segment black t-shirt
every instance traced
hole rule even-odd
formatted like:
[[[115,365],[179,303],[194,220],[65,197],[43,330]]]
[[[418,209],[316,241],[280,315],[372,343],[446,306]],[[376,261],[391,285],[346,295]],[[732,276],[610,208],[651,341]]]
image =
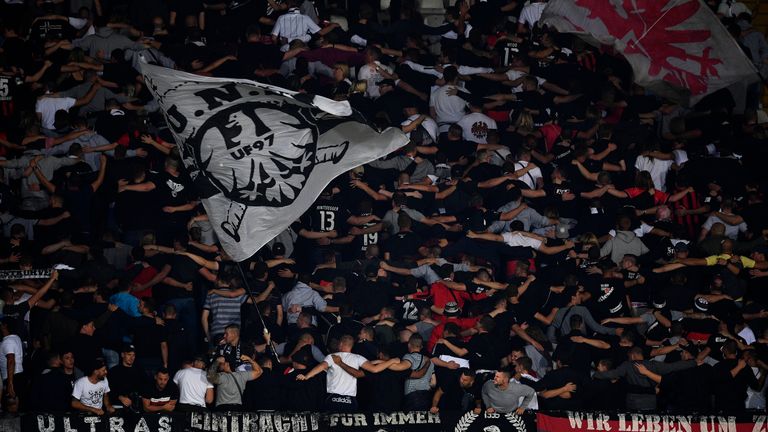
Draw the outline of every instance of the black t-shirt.
[[[109,370],[108,375],[110,390],[109,396],[112,404],[124,405],[118,398],[120,396],[131,398],[135,404],[136,401],[135,396],[142,392],[148,380],[146,374],[137,366],[127,367],[122,364],[118,364]]]
[[[43,373],[36,378],[33,382],[29,399],[32,409],[41,411],[52,412],[62,412],[71,410],[71,398],[74,382],[74,374],[70,375],[65,374],[59,367]]]
[[[178,387],[172,380],[169,380],[164,389],[159,389],[154,381],[145,385],[143,390],[141,393],[141,398],[150,400],[150,406],[162,406],[172,401],[178,401],[180,394]]]
[[[288,369],[285,374],[281,376],[279,386],[271,388],[270,390],[277,389],[279,393],[281,402],[281,409],[288,411],[318,411],[321,407],[327,395],[325,381],[326,374],[323,373],[307,381],[296,381],[298,375],[306,375],[309,371],[309,369],[302,370]]]
[[[651,300],[652,291],[652,287],[649,281],[652,273],[645,269],[640,269],[636,271],[624,269],[620,272],[624,275],[624,281],[635,281],[642,277],[645,279],[645,283],[636,285],[628,289],[628,293],[632,302],[636,302],[648,304]]]
[[[713,374],[716,383],[715,390],[715,406],[724,411],[739,411],[745,409],[745,400],[747,396],[747,388],[749,387],[755,390],[759,388],[757,379],[756,379],[752,370],[749,366],[744,367],[734,378],[730,371],[736,367],[738,359],[726,359],[721,361],[713,367]]]
[[[605,318],[612,317],[617,317],[626,315],[627,310],[626,299],[626,289],[624,288],[623,281],[618,279],[603,279],[597,287],[597,289],[591,292],[592,296],[591,301],[595,303],[595,308],[590,308],[595,319],[599,321]]]
[[[158,198],[156,191],[146,192],[125,191],[118,194],[116,202],[117,219],[123,229],[128,230],[135,230],[153,228],[156,223],[157,217],[159,213]]]
[[[255,380],[248,381],[243,392],[243,409],[248,411],[271,410],[280,410],[280,398],[275,396],[275,391],[280,389],[280,376],[270,369],[264,368],[262,374]]]
[[[75,29],[71,26],[67,20],[57,19],[40,19],[33,24],[30,33],[30,38],[41,42],[46,40],[47,38],[60,39],[65,39],[72,40],[76,33]]]
[[[23,81],[20,77],[6,73],[0,71],[0,103],[4,110],[0,111],[0,116],[4,116],[6,110],[10,110],[12,108],[9,103],[13,101],[19,87],[23,85]]]
[[[385,112],[389,119],[389,124],[395,125],[399,125],[405,120],[405,116],[403,112],[403,107],[406,105],[410,98],[404,91],[398,90],[392,90],[380,96],[374,103],[377,110]]]
[[[103,354],[100,345],[95,337],[82,334],[77,334],[70,343],[69,346],[72,350],[74,357],[76,367],[87,373],[91,371],[91,368],[97,358],[103,357]]]
[[[216,357],[224,357],[225,361],[234,369],[235,369],[244,363],[241,358],[242,352],[242,347],[241,342],[237,342],[239,343],[236,345],[227,344],[221,345],[217,348],[216,353]]]
[[[418,256],[418,250],[423,242],[420,236],[412,232],[401,232],[389,238],[384,244],[384,251],[389,252],[391,260],[398,261]]]
[[[379,313],[382,307],[388,306],[392,300],[392,291],[391,284],[383,280],[367,280],[352,294],[354,309],[359,315],[365,317],[374,315]]]
[[[475,379],[473,385],[468,388],[461,388],[459,374],[455,371],[444,374],[444,378],[438,381],[438,385],[444,392],[439,403],[439,408],[444,411],[458,411],[465,412],[475,407],[475,401],[481,400],[483,383],[481,379]]]
[[[546,193],[546,197],[542,201],[545,206],[552,206],[558,209],[559,213],[562,217],[578,217],[578,211],[581,201],[580,194],[583,190],[580,184],[568,181],[557,184],[555,183],[546,182],[543,188]],[[571,200],[569,195],[574,195]]]
[[[175,255],[169,258],[168,262],[171,266],[171,270],[168,276],[181,283],[185,284],[190,282],[194,283],[197,279],[200,268],[196,263],[186,256],[179,255]],[[179,298],[186,298],[192,296],[192,292],[182,288],[172,287],[167,285],[166,295],[168,296],[168,299]]]
[[[518,323],[515,308],[508,308],[508,310],[500,313],[493,317],[495,325],[493,330],[491,333],[494,339],[497,348],[507,346],[510,338],[510,332],[513,325]],[[504,352],[499,352],[500,355],[509,354]]]
[[[268,44],[246,42],[240,45],[238,52],[238,56],[243,76],[252,77],[256,69],[279,69],[282,62],[282,56],[280,52],[279,45],[275,44]]]
[[[161,342],[167,342],[162,327],[158,325],[153,317],[142,316],[135,319],[134,328],[134,338],[133,342],[136,349],[136,357],[142,359],[161,359]]]
[[[381,238],[380,232],[373,232],[368,234],[356,235],[350,244],[349,251],[349,258],[352,259],[363,258],[368,247],[375,245],[379,245],[382,239]],[[374,226],[379,223],[375,221],[372,221],[359,226],[359,228],[366,229]],[[363,217],[367,215],[359,215]]]
[[[474,335],[467,344],[467,348],[469,352],[470,367],[475,370],[495,370],[499,368],[499,354],[494,342],[496,342],[490,333]]]
[[[393,371],[388,369],[378,374],[371,374],[366,377],[370,380],[366,387],[372,391],[368,393],[368,409],[381,412],[392,412],[402,409],[403,390],[406,379],[410,376],[411,370],[399,371]]]
[[[550,390],[559,388],[569,383],[574,383],[577,387],[576,391],[571,394],[571,399],[565,399],[558,397],[547,399],[540,398],[541,407],[551,410],[576,410],[581,409],[584,405],[585,397],[588,393],[589,382],[587,378],[580,372],[568,366],[548,372],[537,384],[536,391]]]
[[[696,367],[670,373],[665,375],[660,385],[660,395],[666,403],[666,407],[671,410],[692,411],[709,411],[711,408],[711,396],[714,389],[713,370],[712,366],[707,364],[703,364]]]
[[[184,24],[184,18],[189,15],[196,15],[203,11],[203,0],[171,0],[169,9],[177,14],[176,22],[177,26]]]
[[[547,121],[550,117],[546,109],[553,106],[553,97],[550,95],[543,95],[537,91],[522,91],[524,92],[515,93],[521,107],[538,111],[538,114],[534,115],[534,119],[536,123],[542,123]]]
[[[191,198],[191,189],[188,181],[182,175],[175,177],[164,171],[154,176],[151,180],[156,186],[157,197],[161,206],[180,206],[188,203]]]
[[[190,340],[188,333],[177,319],[170,320],[166,319],[163,327],[164,337],[168,342],[168,365],[172,372],[181,366],[182,361],[191,357],[193,344]]]
[[[712,317],[702,319],[686,318],[681,321],[683,328],[686,332],[692,332],[706,334],[713,334],[717,333],[719,324],[718,320]]]
[[[456,140],[449,140],[447,137],[439,140],[438,146],[440,151],[446,155],[447,161],[452,162],[458,161],[462,156],[467,157],[471,156],[471,154],[477,150],[477,143],[466,141],[462,139]]]
[[[469,176],[475,183],[480,183],[494,178],[501,177],[503,173],[502,167],[488,163],[483,163],[469,171]]]
[[[121,86],[133,83],[138,73],[132,68],[131,64],[122,62],[120,63],[105,63],[103,66],[104,70],[102,78],[107,81],[113,82]]]
[[[601,350],[584,343],[573,342],[570,337],[577,336],[586,336],[580,331],[576,330],[572,330],[570,334],[562,336],[557,347],[557,351],[567,353],[569,358],[569,365],[574,371],[579,373],[586,377],[590,374],[592,362],[604,358],[610,358],[610,354],[608,350]]]
[[[339,199],[320,197],[301,218],[301,224],[303,228],[311,231],[322,232],[327,232],[335,230],[340,234],[346,232],[346,223],[351,214],[343,205]]]

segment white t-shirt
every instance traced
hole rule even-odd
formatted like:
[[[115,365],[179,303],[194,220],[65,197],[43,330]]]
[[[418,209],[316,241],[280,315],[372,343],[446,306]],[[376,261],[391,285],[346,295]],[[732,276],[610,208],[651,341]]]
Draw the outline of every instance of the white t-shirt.
[[[54,125],[55,119],[55,113],[60,110],[65,110],[67,111],[75,105],[76,99],[69,97],[44,97],[39,99],[36,103],[35,111],[41,114],[41,121],[43,128],[50,129],[55,129]]]
[[[745,221],[737,225],[732,225],[727,223],[716,216],[709,216],[705,221],[702,226],[708,230],[711,230],[712,226],[716,223],[722,223],[725,227],[725,236],[735,241],[738,237],[739,232],[746,232],[748,227]]]
[[[727,18],[731,18],[736,17],[742,13],[747,13],[752,15],[750,10],[744,3],[736,1],[731,2],[724,0],[718,5],[717,13],[722,15]]]
[[[458,39],[458,35],[454,30],[450,30],[442,35],[442,37],[448,39],[452,40],[456,40]],[[470,23],[465,23],[465,27],[464,36],[465,38],[469,38],[471,31],[473,27]]]
[[[529,4],[522,9],[517,23],[527,24],[531,28],[535,26],[535,25],[540,19],[543,11],[546,6],[546,2],[535,2]]]
[[[357,393],[357,379],[346,372],[334,362],[331,355],[325,357],[324,362],[329,365],[327,372],[327,393],[355,397]],[[334,354],[339,356],[344,363],[353,368],[359,369],[361,365],[367,361],[366,357],[351,353],[339,352]]]
[[[536,168],[530,170],[525,174],[517,180],[524,182],[530,189],[536,189],[537,185],[538,179],[543,178],[542,170],[537,166]],[[514,163],[514,169],[517,170],[522,169],[528,166],[529,162],[527,161],[519,161]]]
[[[438,88],[431,93],[430,102],[430,107],[435,108],[436,119],[438,126],[440,132],[447,132],[451,124],[459,122],[465,114],[465,109],[468,102],[456,95],[449,95],[447,90],[457,87],[458,91],[467,92],[461,88],[454,85],[445,85]]]
[[[506,244],[512,247],[530,247],[537,250],[541,247],[542,243],[541,241],[521,234],[517,232],[504,232],[502,236]]]
[[[675,161],[669,160],[664,160],[656,159],[645,156],[638,156],[635,163],[635,168],[639,171],[648,171],[650,174],[654,184],[655,189],[666,191],[666,178],[669,170]]]
[[[756,342],[756,338],[754,333],[750,327],[745,326],[738,334],[738,336],[742,338],[747,343],[745,344],[750,345],[755,342]]]
[[[108,381],[106,378],[94,384],[90,382],[87,376],[86,376],[79,379],[75,382],[72,394],[72,397],[80,401],[84,405],[98,409],[103,409],[103,404],[104,396],[110,392]]]
[[[207,390],[215,387],[208,381],[205,371],[192,367],[180,370],[175,375],[173,379],[174,383],[179,387],[180,396],[178,402],[183,404],[206,407],[205,398]]]
[[[421,125],[432,138],[433,142],[437,142],[438,132],[438,126],[436,122],[430,117],[426,116]],[[407,126],[417,119],[422,115],[419,114],[414,114],[402,122],[400,126]],[[410,132],[406,134],[410,139]]]
[[[309,16],[301,14],[298,8],[293,8],[278,18],[272,30],[272,35],[284,38],[289,42],[281,47],[282,52],[286,52],[291,41],[298,39],[304,42],[308,42],[312,39],[312,35],[321,30],[320,28]]]
[[[21,339],[16,335],[5,336],[0,344],[0,374],[3,380],[8,379],[8,373],[7,354],[15,354],[15,363],[14,374],[18,374],[23,372],[23,347]]]
[[[519,79],[530,74],[517,70],[511,69],[504,73],[509,81],[514,81]],[[517,86],[512,88],[511,91],[513,93],[518,93],[523,91],[522,83]],[[539,86],[543,85],[547,81],[543,78],[536,76],[532,75],[537,81]]]
[[[482,113],[473,113],[466,114],[457,124],[462,128],[464,140],[483,144],[487,144],[487,140],[488,130],[497,130],[497,124],[492,118]]]
[[[377,83],[383,80],[384,78],[375,68],[367,64],[360,67],[358,74],[358,80],[363,80],[367,82],[366,96],[370,98],[375,99],[381,95]],[[392,69],[386,66],[381,64],[377,60],[376,64],[380,68],[386,70],[389,74],[393,73]]]

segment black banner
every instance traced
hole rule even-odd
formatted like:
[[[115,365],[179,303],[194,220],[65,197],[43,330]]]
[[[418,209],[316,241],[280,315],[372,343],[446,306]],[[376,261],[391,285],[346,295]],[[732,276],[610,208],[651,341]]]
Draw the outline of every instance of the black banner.
[[[98,416],[79,414],[25,414],[19,419],[8,418],[0,420],[0,432],[271,432],[570,432],[768,432],[768,416],[763,412],[750,411],[733,414],[723,413],[710,415],[687,413],[586,412],[553,412],[549,411],[527,412],[523,415],[492,413],[446,413],[434,414],[423,412],[412,412],[330,414],[314,413],[257,412],[217,413],[208,412],[192,413],[147,414],[143,415],[126,413],[118,415]]]
[[[524,415],[487,413],[448,413],[434,414],[424,411],[411,412],[328,414],[312,413],[258,412],[216,413],[212,412],[155,414],[126,414],[99,416],[76,414],[26,414],[21,417],[20,428],[22,432],[212,432],[327,432],[334,431],[345,432],[471,432],[475,431],[494,432],[536,432],[534,413]]]
[[[185,430],[186,416],[182,414],[149,414],[145,415],[133,414],[102,416],[73,414],[69,415],[39,414],[26,414],[21,417],[20,427],[22,431],[47,432],[173,432]]]

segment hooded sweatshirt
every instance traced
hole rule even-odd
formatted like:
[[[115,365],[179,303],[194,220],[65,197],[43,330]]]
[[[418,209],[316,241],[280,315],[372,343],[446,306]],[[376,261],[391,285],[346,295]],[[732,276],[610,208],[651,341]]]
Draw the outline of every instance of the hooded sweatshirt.
[[[605,257],[610,255],[610,259],[618,265],[625,255],[629,254],[639,256],[649,252],[649,250],[642,241],[638,238],[634,232],[618,230],[615,236],[608,240],[601,249],[601,256]]]

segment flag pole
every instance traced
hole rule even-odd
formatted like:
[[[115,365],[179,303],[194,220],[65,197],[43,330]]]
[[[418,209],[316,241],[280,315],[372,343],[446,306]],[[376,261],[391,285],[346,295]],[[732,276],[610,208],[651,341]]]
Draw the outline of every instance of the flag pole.
[[[265,337],[270,350],[275,359],[279,362],[279,356],[277,353],[276,348],[270,334],[259,308],[248,281],[241,262],[236,262],[236,265],[242,277],[243,282],[243,286],[253,305],[253,306],[262,325]]]

